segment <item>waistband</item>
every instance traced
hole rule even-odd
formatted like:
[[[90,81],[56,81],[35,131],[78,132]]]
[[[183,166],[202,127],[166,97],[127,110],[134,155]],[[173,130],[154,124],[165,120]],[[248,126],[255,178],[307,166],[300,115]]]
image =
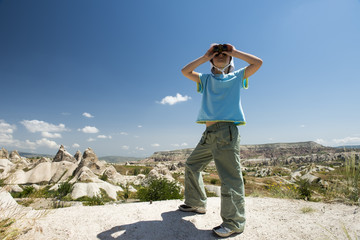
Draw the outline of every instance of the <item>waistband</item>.
[[[206,128],[206,131],[215,131],[222,128],[229,126],[235,126],[237,125],[233,122],[218,122]]]

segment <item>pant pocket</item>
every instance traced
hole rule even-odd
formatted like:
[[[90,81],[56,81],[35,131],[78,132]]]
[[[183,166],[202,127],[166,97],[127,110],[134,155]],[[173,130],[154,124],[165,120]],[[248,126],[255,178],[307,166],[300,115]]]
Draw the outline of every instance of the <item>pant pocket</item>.
[[[223,150],[239,149],[239,141],[238,130],[236,126],[229,126],[221,130],[219,132],[217,140],[217,145],[218,149]]]

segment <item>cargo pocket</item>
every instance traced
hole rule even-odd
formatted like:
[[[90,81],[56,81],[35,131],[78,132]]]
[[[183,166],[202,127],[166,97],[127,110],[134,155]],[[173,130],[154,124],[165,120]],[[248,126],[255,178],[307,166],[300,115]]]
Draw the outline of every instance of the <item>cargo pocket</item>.
[[[218,149],[223,150],[227,150],[238,149],[239,142],[238,139],[238,130],[236,126],[235,125],[233,126],[229,126],[225,128],[220,131],[219,132],[217,141],[217,145]]]

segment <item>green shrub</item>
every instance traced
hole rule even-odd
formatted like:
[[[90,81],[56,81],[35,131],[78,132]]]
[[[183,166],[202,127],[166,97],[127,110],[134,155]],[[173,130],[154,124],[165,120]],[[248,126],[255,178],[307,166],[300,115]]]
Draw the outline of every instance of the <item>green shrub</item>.
[[[99,180],[107,181],[108,179],[108,177],[105,173],[99,177],[101,179]]]
[[[60,184],[59,187],[56,192],[57,192],[58,196],[58,198],[62,199],[64,197],[70,193],[71,193],[73,185],[74,184],[71,184],[67,182],[64,182]]]
[[[298,182],[299,188],[298,186],[298,191],[301,199],[308,200],[310,200],[311,196],[310,183],[306,180],[303,179]]]
[[[154,201],[161,200],[176,199],[180,199],[183,197],[180,193],[180,188],[175,182],[171,182],[166,179],[162,178],[163,179],[157,179],[151,180],[149,186],[147,187],[140,188],[137,193],[138,198],[142,201]]]
[[[11,194],[13,198],[24,198],[28,197],[35,192],[35,188],[32,186],[27,186],[25,187],[24,187],[22,192],[12,192]]]

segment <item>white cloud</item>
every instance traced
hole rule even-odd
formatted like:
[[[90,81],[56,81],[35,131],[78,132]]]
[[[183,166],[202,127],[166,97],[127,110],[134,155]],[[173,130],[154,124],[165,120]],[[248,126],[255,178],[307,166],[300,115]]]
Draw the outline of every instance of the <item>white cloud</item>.
[[[140,128],[144,127],[141,125],[136,126],[139,128]]]
[[[142,147],[136,147],[135,149],[139,151],[143,151],[146,150]]]
[[[120,149],[127,150],[130,148],[130,147],[126,145],[124,145],[120,147],[122,148]]]
[[[328,143],[323,139],[316,139],[315,142],[322,145],[326,145]]]
[[[150,145],[153,147],[160,147],[160,144],[156,143]]]
[[[184,147],[188,146],[188,144],[186,143],[179,144],[175,143],[177,144],[171,144],[171,146],[176,147],[181,147],[179,146]]]
[[[88,142],[92,142],[97,140],[93,138],[92,138],[87,139]]]
[[[98,135],[97,137],[101,139],[112,139],[112,136],[108,135],[110,136],[102,135]]]
[[[1,133],[0,131],[0,145],[10,145],[15,143],[15,140],[14,140],[12,135],[11,134]]]
[[[42,132],[42,136],[46,138],[62,138],[62,135],[58,133],[52,133],[46,132]]]
[[[360,137],[344,137],[346,138],[338,139],[333,139],[332,141],[339,145],[355,144],[360,144]]]
[[[15,125],[11,125],[4,121],[5,120],[0,119],[0,133],[10,134],[14,133],[13,132],[16,128],[16,126]]]
[[[177,93],[176,96],[167,96],[164,98],[159,102],[158,103],[166,105],[165,104],[173,105],[180,102],[184,102],[189,100],[192,98],[190,97],[186,95],[187,96],[182,96],[181,94]]]
[[[88,126],[83,127],[85,128],[79,129],[77,130],[80,131],[81,131],[85,133],[98,133],[99,131],[96,127]]]
[[[60,147],[61,146],[54,141],[49,140],[45,138],[40,139],[42,140],[37,140],[36,143],[38,146],[42,146],[54,149],[56,149]]]
[[[23,143],[18,142],[20,143],[18,143],[20,147],[27,149],[35,150],[37,148],[37,144],[36,142],[32,142],[29,140],[27,140]]]
[[[300,128],[305,128],[305,125],[300,125]]]
[[[69,131],[65,126],[64,124],[55,125],[43,121],[35,120],[25,120],[21,121],[21,124],[24,125],[27,130],[33,133],[38,132],[58,132]]]
[[[85,112],[81,115],[87,118],[94,118],[94,116],[89,113]]]
[[[71,146],[74,148],[79,148],[81,146],[79,144],[75,143]]]
[[[126,132],[120,132],[120,135],[128,135],[128,133]]]

